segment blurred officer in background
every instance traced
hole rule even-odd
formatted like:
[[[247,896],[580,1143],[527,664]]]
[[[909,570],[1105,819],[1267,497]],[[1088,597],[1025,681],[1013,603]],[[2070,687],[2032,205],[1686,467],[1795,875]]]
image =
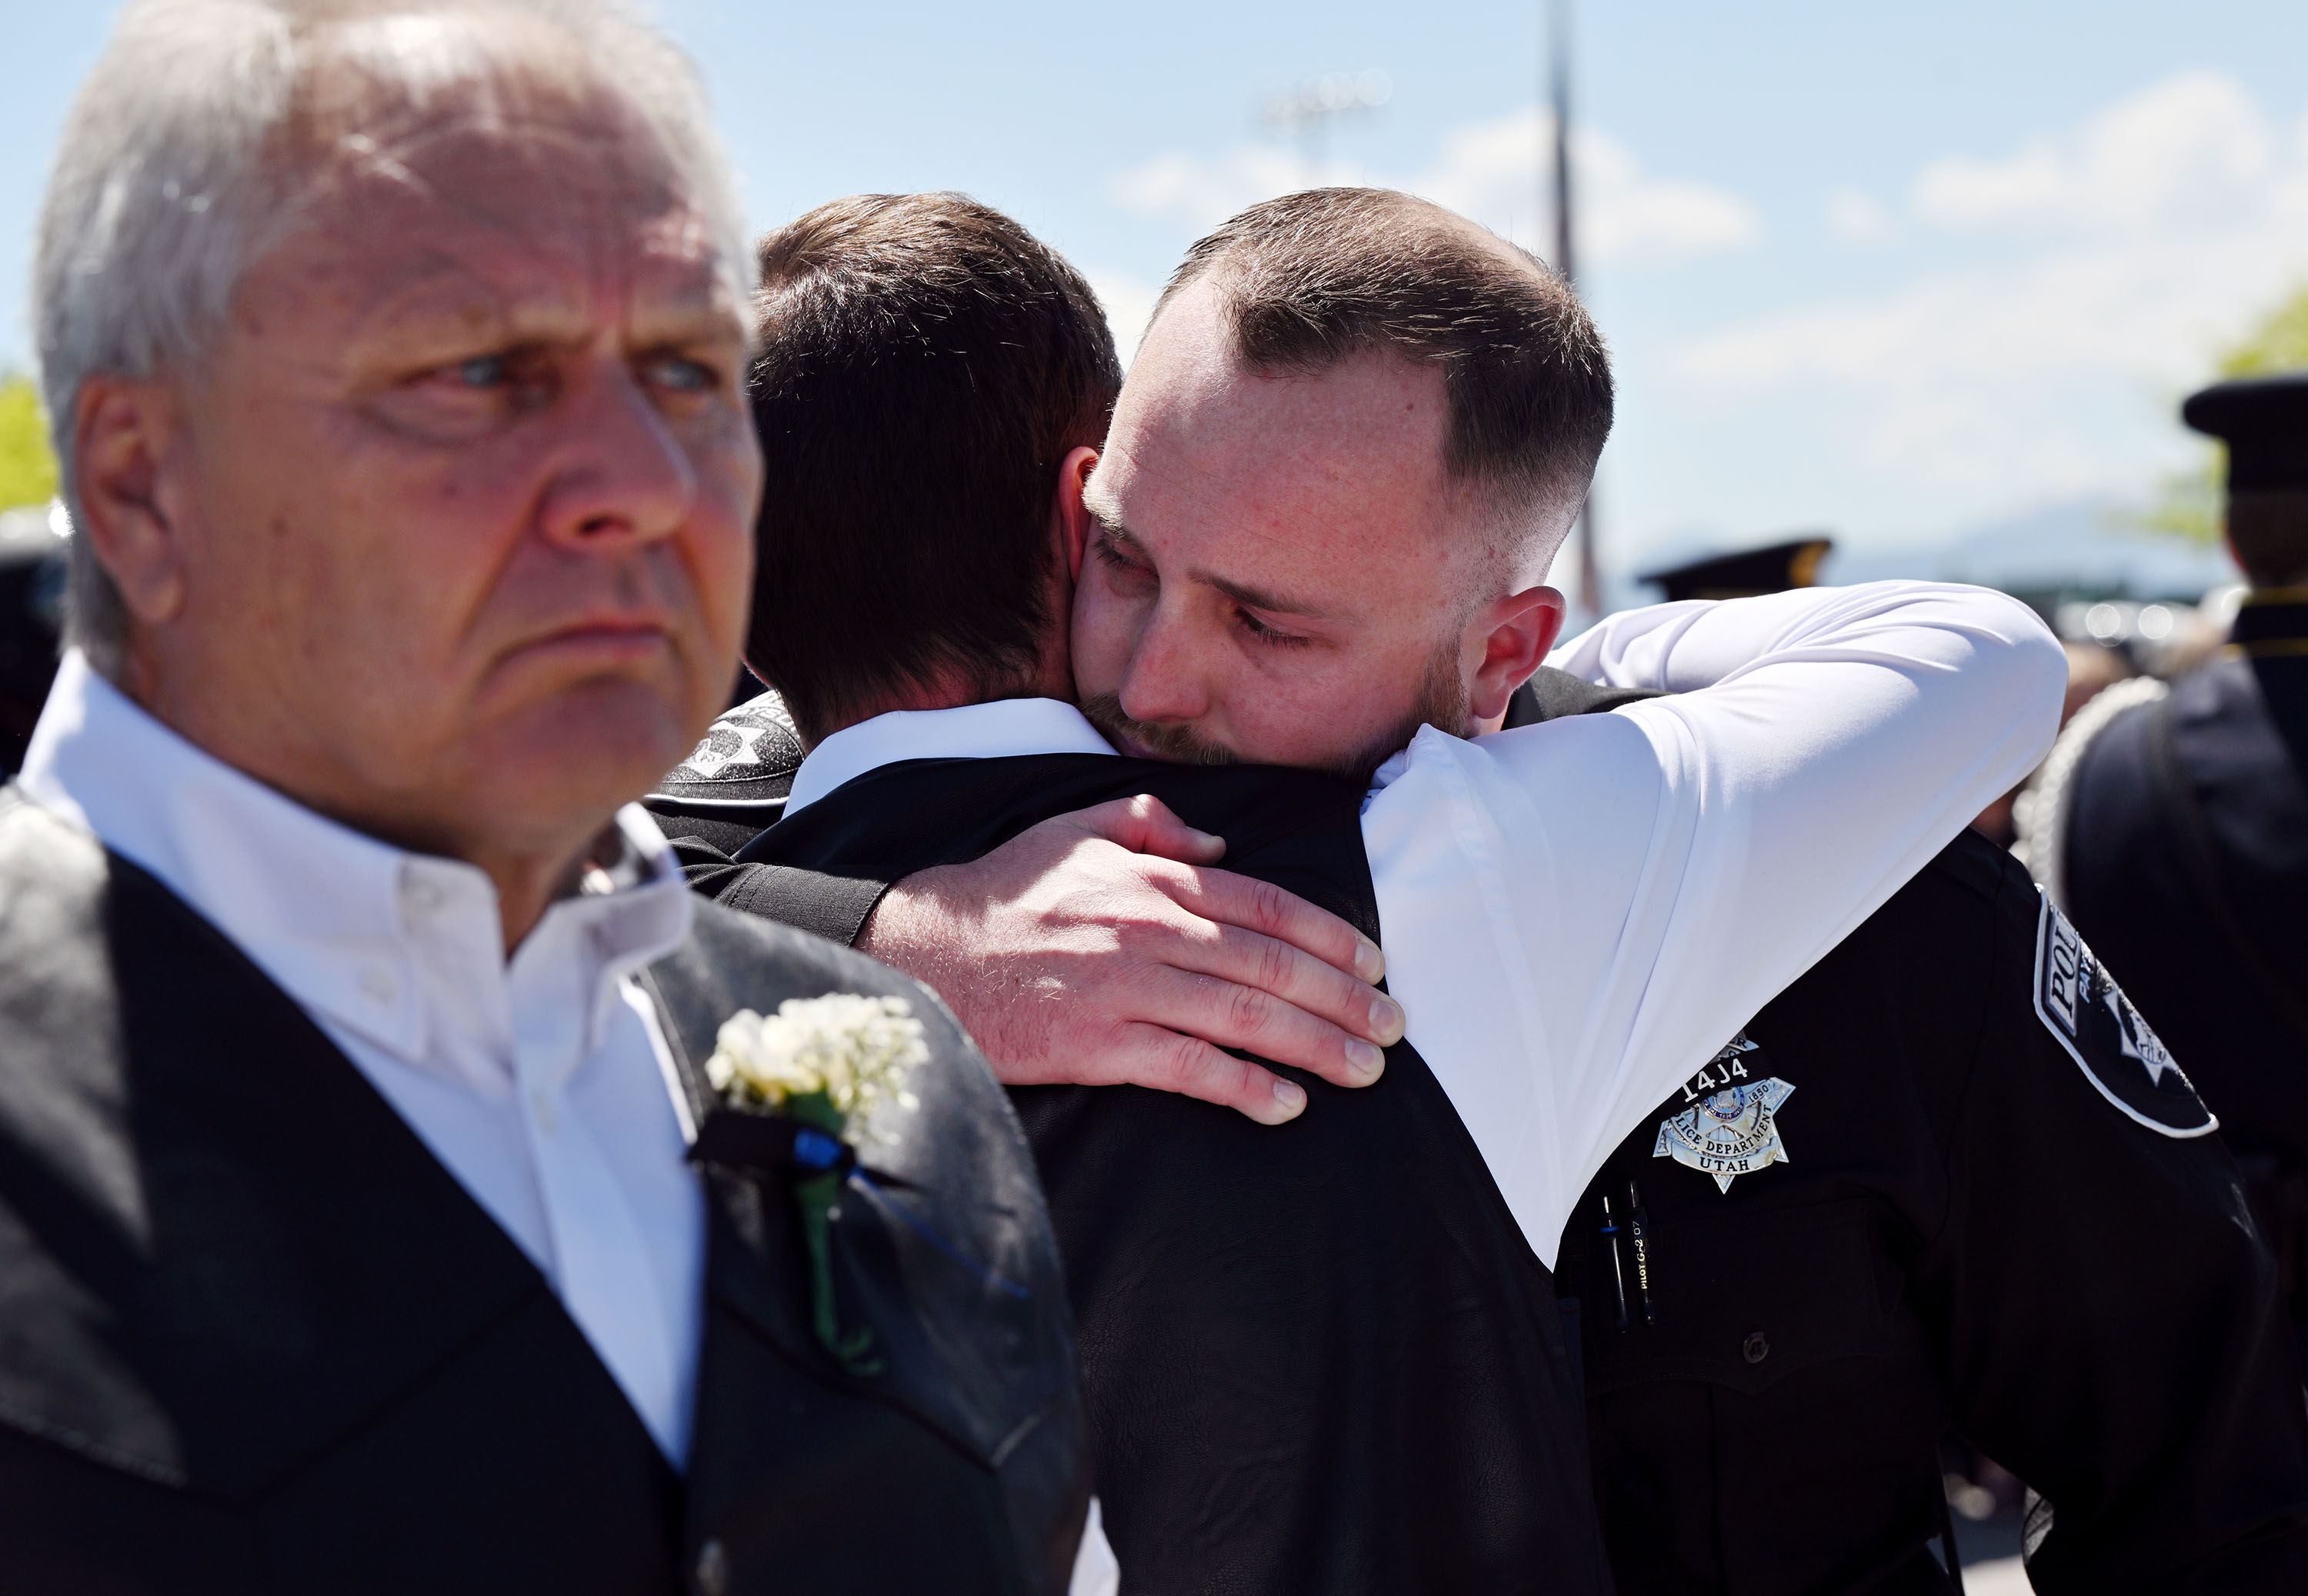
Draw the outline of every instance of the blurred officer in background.
[[[26,745],[56,670],[66,544],[55,528],[56,512],[42,505],[0,511],[0,777],[13,776],[22,765]]]
[[[2030,866],[2186,1066],[2247,1167],[2251,1203],[2279,1260],[2286,1299],[2308,1345],[2308,373],[2221,383],[2187,399],[2183,419],[2228,445],[2226,530],[2231,551],[2253,587],[2239,611],[2227,649],[2169,688],[2142,680],[2110,690],[2074,722],[2045,765],[2044,833]]]
[[[1945,1592],[1957,1589],[1928,1543],[1953,1549],[1938,1445],[1951,1429],[2040,1493],[2028,1523],[2028,1575],[2040,1592],[2308,1591],[2308,1424],[2278,1300],[2276,1269],[2235,1194],[2240,1171],[2186,1077],[2016,860],[1968,833],[1771,1004],[1620,1146],[1588,1188],[1563,1233],[1558,1283],[1580,1300],[1596,1497],[1620,1594]],[[1517,696],[1509,725],[1612,708],[1636,697],[1543,670]],[[1803,585],[1791,546],[1766,551],[1786,586]]]
[[[1646,573],[1638,579],[1659,586],[1665,601],[1709,600],[1762,596],[1815,585],[1819,565],[1833,547],[1832,539],[1821,534],[1754,549],[1702,558],[1674,568]]]

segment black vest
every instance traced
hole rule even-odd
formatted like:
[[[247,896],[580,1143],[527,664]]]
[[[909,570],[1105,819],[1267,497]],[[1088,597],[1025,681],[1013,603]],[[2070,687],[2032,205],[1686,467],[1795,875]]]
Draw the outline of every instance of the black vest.
[[[1076,1309],[1105,1521],[1132,1592],[1331,1596],[1601,1592],[1609,1589],[1590,1499],[1577,1373],[1549,1274],[1527,1245],[1450,1102],[1413,1047],[1396,1045],[1377,1085],[1348,1091],[1294,1071],[1311,1098],[1299,1120],[1274,1128],[1196,1100],[1132,1087],[1013,1089],[1048,1194]],[[1038,820],[1121,796],[1150,792],[1191,824],[1227,837],[1227,868],[1284,887],[1379,935],[1356,788],[1305,772],[1249,768],[1191,768],[1089,755],[900,763],[862,777],[760,835],[739,860],[878,882],[981,854]]]
[[[941,1004],[917,986],[842,948],[703,905],[693,941],[647,974],[694,1110],[712,1107],[700,1068],[728,1013],[837,990],[909,996],[929,1029],[934,1061],[916,1074],[922,1133],[872,1157],[891,1178],[874,1202],[847,1192],[832,1251],[844,1316],[873,1327],[887,1369],[871,1378],[845,1375],[812,1335],[798,1224],[781,1177],[709,1167],[706,1310],[687,1479],[672,1471],[544,1278],[308,1017],[224,938],[147,874],[9,790],[0,791],[0,1584],[32,1592],[968,1592],[1005,1596],[1063,1592],[1088,1495],[1087,1463],[1057,1262],[1024,1146],[997,1085]],[[1027,1287],[1022,1300],[919,1240],[901,1206],[962,1254]]]

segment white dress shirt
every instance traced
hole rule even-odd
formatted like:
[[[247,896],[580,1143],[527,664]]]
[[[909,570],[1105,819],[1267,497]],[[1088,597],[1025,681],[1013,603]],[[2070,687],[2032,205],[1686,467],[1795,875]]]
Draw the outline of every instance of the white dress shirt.
[[[958,710],[893,711],[829,736],[809,753],[796,771],[784,812],[793,813],[840,785],[883,765],[904,759],[1003,757],[1026,754],[1079,753],[1113,755],[1115,751],[1073,706],[1045,699],[993,700]]]
[[[2065,680],[2065,658],[2039,621],[2017,601],[1981,589],[1919,583],[1882,583],[1745,600],[1664,605],[1615,616],[1557,651],[1550,663],[1589,680],[1684,695],[1468,740],[1427,728],[1379,772],[1362,814],[1392,993],[1406,1008],[1410,1037],[1451,1097],[1532,1248],[1551,1268],[1569,1210],[1611,1149],[1771,999],[1850,932],[2038,759],[2053,736]],[[1073,707],[1041,699],[883,716],[829,736],[797,772],[788,814],[874,767],[935,751],[939,755],[1089,751],[1106,746]]]
[[[616,820],[642,871],[640,883],[556,901],[508,960],[494,884],[472,864],[408,853],[329,820],[200,750],[129,700],[73,650],[66,654],[30,745],[19,781],[27,794],[149,871],[233,942],[320,1026],[543,1274],[668,1459],[681,1467],[689,1440],[702,1323],[703,1193],[684,1157],[692,1128],[654,1011],[633,974],[687,939],[693,902],[655,824],[635,806]]]

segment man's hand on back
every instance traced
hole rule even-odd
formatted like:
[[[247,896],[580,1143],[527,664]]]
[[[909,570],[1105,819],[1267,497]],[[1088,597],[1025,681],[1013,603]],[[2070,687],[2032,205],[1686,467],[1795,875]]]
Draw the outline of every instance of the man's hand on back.
[[[1379,948],[1343,921],[1273,886],[1208,867],[1224,854],[1223,840],[1185,827],[1159,801],[1143,795],[1049,819],[975,862],[921,871],[890,888],[858,936],[857,948],[925,981],[949,1001],[1006,1084],[1134,1084],[1203,1098],[1270,1124],[1295,1118],[1306,1101],[1298,1085],[1219,1050],[1236,1047],[1352,1087],[1375,1081],[1384,1066],[1380,1049],[1403,1035],[1402,1010],[1372,986],[1384,970]]]

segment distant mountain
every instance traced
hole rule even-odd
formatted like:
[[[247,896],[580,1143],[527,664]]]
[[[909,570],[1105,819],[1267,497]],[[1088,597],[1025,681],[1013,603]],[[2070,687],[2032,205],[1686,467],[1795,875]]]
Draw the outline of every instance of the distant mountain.
[[[2111,508],[2104,502],[2082,501],[1990,524],[1942,543],[1887,547],[1840,545],[1829,558],[1820,576],[1822,582],[1842,584],[1899,577],[1968,581],[2029,596],[2055,593],[2076,596],[2192,601],[2208,590],[2240,579],[2225,551],[2124,530],[2110,524]]]

